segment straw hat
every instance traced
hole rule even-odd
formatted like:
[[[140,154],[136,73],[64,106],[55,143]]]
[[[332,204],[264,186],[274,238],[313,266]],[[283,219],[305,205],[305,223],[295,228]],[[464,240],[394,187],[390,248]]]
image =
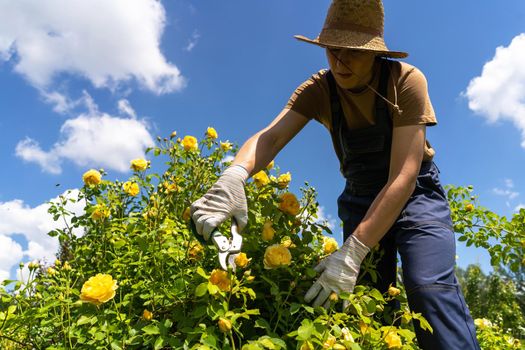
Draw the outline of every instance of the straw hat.
[[[387,47],[383,39],[384,23],[384,9],[381,0],[333,0],[328,11],[326,19],[322,30],[318,37],[312,40],[301,35],[294,36],[296,39],[328,48],[345,48],[378,52],[379,56],[385,56],[395,58],[403,58],[408,56],[406,52],[390,51]]]

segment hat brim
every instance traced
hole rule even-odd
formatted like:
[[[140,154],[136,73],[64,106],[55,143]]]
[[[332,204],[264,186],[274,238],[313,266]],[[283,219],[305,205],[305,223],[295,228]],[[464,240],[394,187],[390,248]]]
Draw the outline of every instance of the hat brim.
[[[408,53],[404,52],[385,50],[379,50],[375,48],[368,48],[365,46],[358,46],[339,44],[332,44],[320,42],[318,38],[314,39],[311,39],[301,35],[293,35],[297,40],[305,42],[319,46],[325,48],[344,48],[365,51],[374,52],[381,56],[389,57],[394,58],[404,58],[408,57]]]

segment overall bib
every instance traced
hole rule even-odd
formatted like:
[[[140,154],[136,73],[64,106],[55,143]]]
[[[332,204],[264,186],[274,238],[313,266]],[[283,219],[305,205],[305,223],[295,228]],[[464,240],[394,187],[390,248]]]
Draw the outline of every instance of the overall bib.
[[[384,294],[390,285],[396,285],[397,261],[397,251],[401,256],[403,279],[411,310],[422,314],[432,326],[433,333],[420,329],[418,321],[414,322],[418,343],[424,349],[456,350],[479,349],[474,324],[455,276],[455,240],[449,208],[445,192],[439,181],[439,170],[433,161],[422,162],[414,191],[396,221],[379,243],[384,252],[377,265],[378,281],[372,285]],[[388,180],[393,127],[386,101],[376,96],[375,102],[375,125],[354,130],[348,128],[337,93],[336,83],[332,73],[328,72],[332,117],[332,141],[341,165],[341,171],[346,180],[346,185],[338,200],[338,214],[343,223],[344,241],[349,237],[364,217],[369,207]],[[385,59],[380,59],[381,68],[378,92],[387,97],[387,88],[390,72],[390,62]]]

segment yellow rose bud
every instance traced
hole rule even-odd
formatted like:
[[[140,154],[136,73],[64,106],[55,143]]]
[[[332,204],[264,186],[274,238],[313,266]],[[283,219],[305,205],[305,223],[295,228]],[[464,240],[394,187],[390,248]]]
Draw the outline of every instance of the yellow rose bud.
[[[465,206],[465,210],[468,212],[470,212],[474,210],[474,205],[470,203]]]
[[[186,151],[194,151],[198,150],[198,143],[197,138],[188,135],[183,138],[182,143],[183,146]]]
[[[211,127],[208,127],[206,132],[206,136],[211,139],[217,139],[218,137],[218,135],[215,129]]]
[[[190,207],[187,207],[184,211],[182,217],[184,221],[189,221],[190,219],[191,214],[191,210]]]
[[[367,332],[368,326],[365,322],[361,321],[359,323],[360,332],[363,334],[365,334]]]
[[[400,289],[396,288],[397,287],[390,286],[388,290],[388,294],[393,297],[394,297],[400,294]]]
[[[271,170],[274,166],[274,160],[272,160],[266,167],[267,170]]]
[[[174,131],[170,134],[170,139],[172,139],[176,137],[177,133],[178,132]]]
[[[343,336],[343,340],[348,341],[354,342],[354,339],[350,331],[347,327],[343,327],[341,331],[342,331]]]
[[[50,266],[47,270],[47,273],[52,276],[56,274],[57,273],[55,269],[51,267]]]
[[[230,332],[232,327],[231,321],[225,318],[220,317],[218,321],[218,326],[221,332],[226,333]]]
[[[268,184],[270,181],[267,175],[264,171],[259,171],[259,172],[252,176],[255,184],[258,188],[260,188]]]
[[[98,185],[101,181],[101,176],[100,172],[94,169],[89,170],[83,174],[82,179],[83,177],[83,182],[87,185]]]
[[[60,266],[61,265],[61,261],[57,259],[56,259],[54,263],[55,266]]]
[[[294,216],[298,214],[300,210],[300,205],[297,199],[294,194],[293,194],[289,192],[282,194],[280,197],[280,201],[278,207],[281,211],[289,215],[293,215]]]
[[[248,259],[246,254],[241,252],[240,254],[235,257],[234,261],[235,265],[241,268],[242,268],[246,267],[251,259]]]
[[[338,245],[337,241],[333,238],[329,237],[323,237],[323,246],[322,246],[324,254],[330,254],[337,250],[338,249]]]
[[[272,240],[275,234],[275,231],[272,226],[272,222],[267,220],[263,226],[262,233],[262,238],[264,241],[268,241]]]
[[[188,252],[189,257],[194,259],[197,258],[199,256],[203,249],[202,245],[198,244],[200,243],[194,243],[196,244],[192,245]]]
[[[337,302],[339,298],[337,293],[336,292],[332,292],[329,297],[330,301],[335,302]]]
[[[218,269],[214,269],[211,274],[209,280],[211,283],[218,286],[220,290],[225,291],[229,291],[230,289],[231,281],[226,271]]]
[[[131,160],[131,169],[135,171],[143,171],[147,169],[148,165],[148,161],[144,159],[138,158],[139,159],[135,159]]]
[[[295,248],[296,246],[293,242],[291,238],[287,236],[283,238],[281,242],[281,245],[287,248]]]
[[[333,335],[329,335],[326,341],[325,341],[323,345],[323,349],[328,349],[332,348],[332,346],[336,343],[336,339]]]
[[[71,268],[70,264],[66,261],[66,263],[65,261],[62,268],[65,270],[71,270]]]
[[[91,215],[91,218],[96,221],[100,221],[110,216],[110,210],[103,204],[97,204],[94,208],[94,209]]]
[[[275,244],[266,248],[264,255],[263,262],[265,269],[272,269],[276,268],[280,266],[288,266],[291,262],[291,254],[289,250],[285,247],[279,244]]]
[[[144,309],[142,318],[147,321],[151,321],[153,318],[153,313],[146,309]]]
[[[123,188],[124,192],[131,196],[135,196],[139,194],[140,190],[139,186],[137,183],[128,181],[123,184]]]
[[[301,345],[300,350],[313,350],[313,348],[309,342],[307,341],[305,342]]]
[[[277,183],[280,188],[286,188],[289,184],[291,181],[291,175],[288,171],[287,173],[281,174],[277,179]]]
[[[402,344],[400,336],[394,331],[389,331],[386,336],[385,339],[385,341],[387,344],[388,349],[392,349],[401,348],[402,346]]]
[[[346,350],[346,347],[344,345],[337,343],[333,345],[332,350]]]
[[[252,282],[255,278],[255,276],[249,276],[245,279],[249,282]]]
[[[223,151],[226,152],[232,149],[233,146],[232,143],[225,141],[227,142],[220,142],[220,146]]]
[[[83,301],[92,303],[98,305],[106,302],[110,300],[115,296],[116,292],[115,292],[118,287],[117,281],[113,279],[111,275],[99,273],[95,276],[89,278],[83,285],[81,291],[80,299]]]

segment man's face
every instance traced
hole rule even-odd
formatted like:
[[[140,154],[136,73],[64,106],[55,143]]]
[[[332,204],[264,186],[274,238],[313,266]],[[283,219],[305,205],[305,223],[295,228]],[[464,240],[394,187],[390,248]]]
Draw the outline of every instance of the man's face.
[[[347,49],[339,49],[327,48],[326,52],[331,71],[332,71],[337,82],[342,88],[349,89],[356,89],[364,86],[369,82],[373,75],[372,70],[376,54],[372,52]]]

